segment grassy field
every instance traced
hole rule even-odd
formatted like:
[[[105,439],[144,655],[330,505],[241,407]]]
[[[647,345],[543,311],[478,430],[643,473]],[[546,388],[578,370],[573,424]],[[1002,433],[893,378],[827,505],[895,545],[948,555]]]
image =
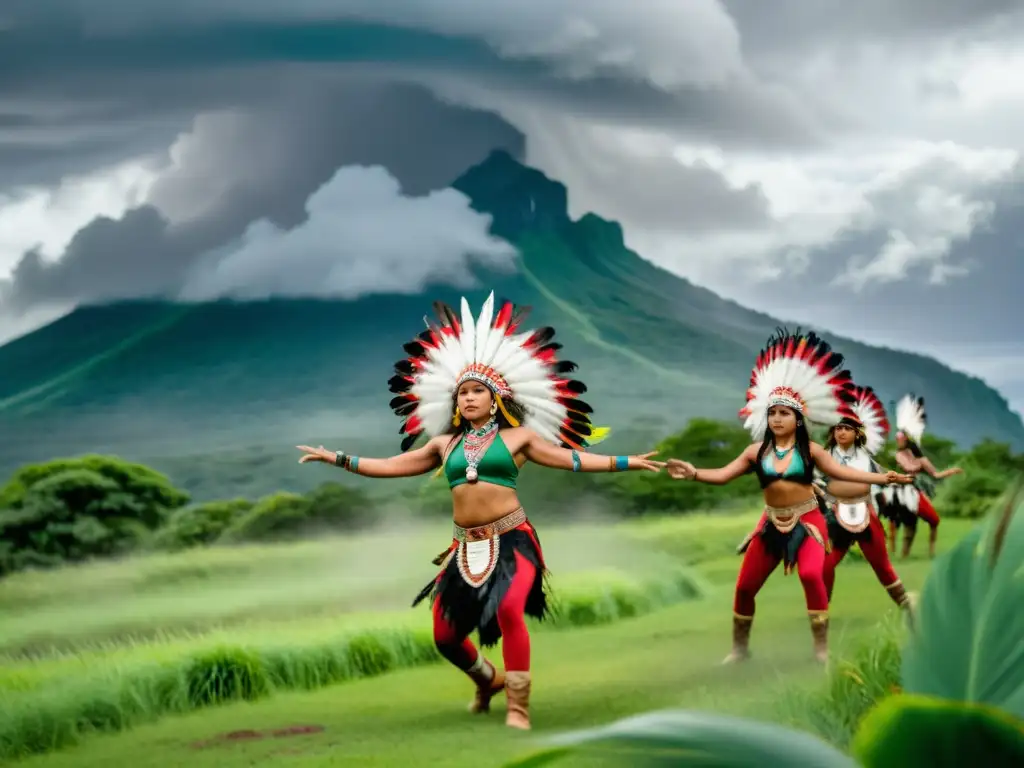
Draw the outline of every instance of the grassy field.
[[[683,706],[811,724],[800,695],[822,689],[826,674],[811,659],[811,641],[798,578],[776,572],[759,598],[751,663],[734,669],[718,665],[730,643],[731,589],[739,562],[732,549],[756,518],[753,510],[745,514],[650,520],[625,524],[541,529],[559,600],[560,614],[533,634],[534,732],[526,734],[505,730],[503,700],[490,716],[471,716],[464,710],[472,688],[462,674],[434,661],[426,610],[408,610],[409,600],[434,572],[429,560],[445,545],[443,526],[405,535],[334,539],[284,546],[200,551],[14,577],[0,582],[0,759],[28,743],[39,754],[17,761],[22,766],[240,766],[252,764],[498,766],[545,734],[663,706]],[[839,571],[832,610],[834,655],[842,656],[875,639],[894,612],[866,563],[852,558]],[[191,682],[198,668],[219,691],[249,685],[254,700],[188,710],[197,700]],[[920,556],[896,565],[909,589],[921,588],[929,563]],[[943,523],[939,547],[948,548],[968,527],[952,519]],[[118,733],[77,735],[76,721],[104,725]],[[217,695],[198,698],[215,705]]]

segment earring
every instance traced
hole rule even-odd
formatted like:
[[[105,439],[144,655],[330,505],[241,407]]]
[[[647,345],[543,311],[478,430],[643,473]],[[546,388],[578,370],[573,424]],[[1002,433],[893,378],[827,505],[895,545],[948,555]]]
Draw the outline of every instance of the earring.
[[[452,419],[452,426],[458,426],[461,422],[461,414],[457,406],[456,407]]]
[[[496,401],[492,401],[492,404],[489,410],[489,411],[492,416],[496,414],[497,410],[497,405]]]

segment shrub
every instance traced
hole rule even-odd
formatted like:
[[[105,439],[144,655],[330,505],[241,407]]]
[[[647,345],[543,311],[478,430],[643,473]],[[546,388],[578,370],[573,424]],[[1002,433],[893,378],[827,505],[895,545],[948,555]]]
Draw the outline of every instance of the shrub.
[[[154,548],[173,551],[214,543],[236,520],[253,509],[254,503],[247,499],[240,498],[226,501],[216,501],[182,508],[173,513],[165,525],[157,531],[153,541]]]
[[[45,567],[128,551],[164,522],[170,512],[188,503],[188,495],[172,486],[167,478],[147,467],[104,456],[88,456],[77,459],[64,459],[21,468],[0,491],[0,574],[32,566]]]
[[[249,510],[233,521],[225,530],[221,538],[226,542],[253,542],[294,539],[325,529],[358,529],[376,522],[370,498],[362,491],[335,483],[324,483],[307,495],[283,492],[262,498]]]
[[[176,661],[155,662],[130,669],[100,670],[84,678],[64,680],[32,690],[8,690],[0,701],[0,762],[71,746],[91,732],[121,731],[172,713],[185,712],[230,701],[256,700],[279,690],[309,690],[349,680],[379,675],[399,669],[433,663],[439,660],[429,628],[424,630],[390,629],[356,633],[305,645],[261,647],[220,643]],[[617,582],[603,589],[599,584],[582,594],[567,589],[565,600],[573,610],[556,610],[548,623],[555,628],[611,622],[701,595],[703,587],[687,571],[677,571],[654,582]]]

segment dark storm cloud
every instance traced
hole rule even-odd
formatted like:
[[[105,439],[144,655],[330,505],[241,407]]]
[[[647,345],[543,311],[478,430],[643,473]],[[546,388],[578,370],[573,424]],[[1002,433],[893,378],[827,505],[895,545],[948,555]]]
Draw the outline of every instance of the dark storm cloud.
[[[778,86],[766,86],[747,73],[712,88],[700,83],[669,92],[639,78],[617,78],[602,72],[583,78],[567,78],[542,58],[506,58],[481,39],[349,20],[318,18],[310,11],[262,13],[259,3],[246,6],[212,0],[209,7],[175,2],[173,15],[154,5],[123,6],[123,19],[105,6],[62,3],[16,4],[8,13],[28,20],[0,35],[0,91],[5,99],[38,105],[34,113],[29,106],[19,117],[24,131],[68,131],[67,142],[51,145],[48,159],[45,147],[33,146],[27,134],[0,137],[0,152],[10,157],[28,148],[43,167],[67,155],[66,147],[80,140],[82,152],[97,152],[97,160],[118,140],[117,131],[139,131],[139,122],[163,130],[204,109],[256,105],[274,98],[300,80],[324,82],[340,76],[403,79],[431,84],[458,83],[457,92],[478,88],[484,95],[497,89],[509,97],[599,119],[670,129],[681,135],[739,146],[797,147],[819,142],[825,133],[843,128],[839,117],[814,110]],[[109,122],[106,140],[82,128],[92,120]],[[70,101],[79,105],[75,114],[54,115],[49,107]],[[90,15],[102,11],[104,22],[90,21]],[[66,15],[52,16],[60,8]]]
[[[37,303],[92,301],[176,293],[199,258],[241,236],[249,224],[260,219],[287,230],[305,221],[307,198],[331,179],[338,167],[354,165],[383,165],[399,180],[403,194],[417,196],[449,184],[464,169],[482,160],[496,146],[518,157],[523,151],[523,135],[493,114],[441,104],[432,95],[417,86],[346,83],[327,93],[305,89],[263,111],[205,115],[178,145],[178,166],[160,177],[151,192],[151,204],[132,210],[121,219],[98,218],[78,232],[58,261],[46,264],[37,253],[25,254],[0,295],[4,309],[21,312]],[[172,226],[167,217],[178,213],[187,219]],[[459,142],[445,141],[446,136],[459,136]],[[415,125],[415,140],[410,141],[410,127]]]

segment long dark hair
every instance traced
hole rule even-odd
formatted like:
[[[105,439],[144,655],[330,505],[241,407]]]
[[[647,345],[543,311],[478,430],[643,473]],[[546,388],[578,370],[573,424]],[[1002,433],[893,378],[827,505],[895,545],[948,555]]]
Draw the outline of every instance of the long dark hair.
[[[906,446],[914,457],[919,459],[924,457],[924,454],[922,450],[916,442],[904,433],[906,442]]]
[[[797,421],[795,433],[795,445],[806,467],[813,467],[813,461],[810,448],[811,440],[803,415],[799,412],[794,410]],[[768,426],[757,455],[758,465],[763,459],[764,455],[770,447],[775,448],[775,435]]]
[[[866,446],[866,435],[862,427],[848,419],[844,418],[835,425],[829,428],[825,445],[826,451],[831,451],[836,447],[837,443],[835,436],[835,429],[839,426],[846,426],[852,428],[855,433],[854,445],[856,449]]]

